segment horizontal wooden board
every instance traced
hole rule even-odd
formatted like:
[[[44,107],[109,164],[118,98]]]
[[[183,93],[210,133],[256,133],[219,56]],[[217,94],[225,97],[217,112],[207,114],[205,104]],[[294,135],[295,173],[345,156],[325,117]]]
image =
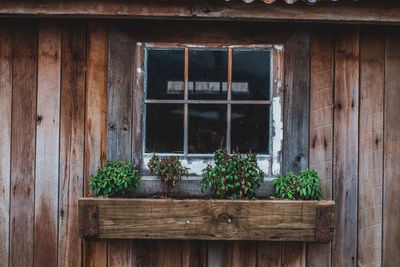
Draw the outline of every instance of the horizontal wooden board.
[[[89,219],[97,221],[97,238],[126,239],[130,238],[145,239],[188,239],[211,240],[260,240],[283,241],[316,241],[316,207],[330,207],[330,236],[333,237],[334,219],[334,201],[310,201],[262,200],[248,201],[214,200],[133,199],[115,199],[79,198],[79,227],[81,238],[86,231],[87,219],[84,212],[90,207],[97,207],[97,214]]]
[[[65,17],[74,18],[78,17],[103,18],[141,18],[200,19],[225,19],[240,18],[244,20],[284,21],[309,22],[372,23],[400,23],[399,13],[400,7],[399,1],[385,0],[364,0],[360,3],[352,1],[340,1],[340,3],[319,3],[315,5],[307,5],[303,3],[288,5],[282,1],[278,1],[271,6],[260,1],[255,1],[251,4],[247,4],[240,1],[201,1],[197,0],[175,1],[132,1],[128,0],[110,1],[105,0],[91,1],[15,1],[9,0],[0,2],[0,16]]]

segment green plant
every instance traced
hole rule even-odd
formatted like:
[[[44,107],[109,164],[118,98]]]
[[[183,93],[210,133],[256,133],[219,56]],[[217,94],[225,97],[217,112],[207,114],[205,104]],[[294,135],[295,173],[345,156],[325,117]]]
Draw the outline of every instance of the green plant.
[[[90,187],[91,191],[98,197],[111,197],[120,195],[124,195],[127,191],[133,188],[139,188],[140,181],[141,177],[138,175],[138,171],[136,167],[133,163],[122,161],[107,161],[102,168],[98,169],[96,176],[91,176]]]
[[[274,196],[280,198],[284,199],[299,200],[319,200],[322,196],[322,191],[320,183],[320,180],[316,171],[307,169],[302,171],[298,176],[290,172],[273,180],[273,184],[275,188]]]
[[[168,195],[174,186],[180,181],[182,176],[189,174],[189,168],[182,167],[179,157],[175,156],[170,156],[164,157],[160,160],[159,156],[153,155],[148,164],[147,165],[149,168],[152,175],[157,175],[160,180],[167,186],[166,192]]]
[[[214,154],[215,167],[212,167],[209,163],[206,168],[202,170],[203,174],[203,178],[201,182],[201,187],[202,191],[207,188],[214,192],[217,197],[225,199],[227,198],[234,199],[254,199],[256,190],[263,182],[264,175],[257,163],[256,155],[251,153],[244,156],[240,154],[236,154],[229,155],[224,149],[218,149]]]

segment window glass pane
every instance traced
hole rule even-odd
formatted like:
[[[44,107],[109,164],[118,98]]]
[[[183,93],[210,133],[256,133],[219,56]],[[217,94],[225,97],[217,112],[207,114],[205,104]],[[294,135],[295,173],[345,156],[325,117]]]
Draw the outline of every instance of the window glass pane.
[[[227,50],[223,51],[211,50],[189,50],[189,64],[188,68],[189,74],[189,99],[227,99],[227,86],[228,54]]]
[[[188,153],[213,153],[217,149],[221,147],[225,148],[226,136],[226,112],[227,108],[226,105],[201,105],[198,104],[194,105],[189,105],[189,118]]]
[[[146,104],[146,141],[145,151],[149,153],[156,152],[183,153],[183,132],[184,134],[183,125],[183,104]]]
[[[232,99],[237,100],[269,100],[270,92],[270,75],[271,51],[242,51],[234,50],[232,53]]]
[[[183,99],[184,91],[184,49],[172,50],[148,49],[147,52],[147,93],[147,99]]]
[[[232,151],[238,151],[241,153],[246,153],[250,151],[261,154],[269,154],[269,113],[270,107],[267,105],[232,105],[232,113],[231,136],[231,147]]]

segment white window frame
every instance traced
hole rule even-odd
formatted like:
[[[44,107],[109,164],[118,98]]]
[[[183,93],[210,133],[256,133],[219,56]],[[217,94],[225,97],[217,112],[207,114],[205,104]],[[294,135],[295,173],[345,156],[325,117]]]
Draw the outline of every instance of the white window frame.
[[[197,44],[189,43],[145,43],[137,42],[135,50],[136,66],[134,76],[136,87],[143,87],[143,104],[142,137],[141,161],[143,175],[142,181],[155,181],[158,177],[150,176],[147,164],[154,153],[145,153],[145,138],[146,134],[145,129],[145,112],[147,103],[162,103],[171,102],[171,100],[146,100],[146,76],[147,72],[146,67],[146,52],[148,48],[157,49],[162,49],[185,48],[185,61],[187,61],[188,54],[188,49],[192,48],[199,49],[228,49],[229,57],[228,69],[230,68],[228,76],[231,72],[232,60],[232,49],[251,50],[271,50],[271,93],[270,100],[265,102],[270,102],[270,130],[269,155],[257,155],[257,159],[260,167],[265,172],[264,182],[269,182],[275,177],[281,173],[282,162],[283,132],[283,111],[284,51],[284,44],[246,45]],[[208,163],[212,163],[213,154],[189,154],[185,150],[185,154],[157,153],[160,157],[173,155],[181,157],[182,165],[191,169],[189,177],[183,177],[183,181],[186,180],[197,181],[201,180],[201,171]],[[184,85],[185,87],[184,100],[173,100],[172,103],[179,103],[183,104],[185,109],[188,108],[188,104],[193,104],[201,102],[201,100],[188,100],[188,77],[187,62],[186,63]],[[228,96],[228,100],[215,100],[230,106],[233,101]],[[247,103],[251,104],[256,101],[246,101],[238,100],[235,102]],[[184,116],[185,127],[188,127],[188,116]],[[231,84],[230,77],[228,77],[228,91],[231,90]],[[210,103],[208,99],[205,104]],[[187,136],[184,141],[187,142]]]

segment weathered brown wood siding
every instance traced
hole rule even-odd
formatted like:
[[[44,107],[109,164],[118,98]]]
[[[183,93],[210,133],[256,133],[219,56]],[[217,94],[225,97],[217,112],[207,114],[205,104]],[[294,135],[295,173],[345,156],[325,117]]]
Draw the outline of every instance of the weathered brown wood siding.
[[[400,174],[400,108],[400,49],[399,28],[379,26],[304,26],[255,23],[221,22],[132,22],[124,27],[114,28],[113,23],[107,21],[29,20],[1,20],[0,28],[0,266],[271,266],[400,266],[400,204],[399,178]],[[140,147],[140,139],[136,131],[141,118],[132,114],[140,109],[141,93],[132,93],[142,85],[134,84],[130,74],[139,63],[133,45],[137,41],[165,41],[173,33],[177,41],[219,42],[223,34],[238,43],[282,42],[286,44],[285,75],[285,128],[284,169],[296,171],[308,167],[317,169],[320,174],[325,198],[337,200],[336,240],[331,244],[263,242],[151,241],[138,240],[130,241],[107,240],[95,243],[84,242],[78,237],[77,216],[77,197],[87,195],[89,177],[106,158],[137,160],[136,147]]]

